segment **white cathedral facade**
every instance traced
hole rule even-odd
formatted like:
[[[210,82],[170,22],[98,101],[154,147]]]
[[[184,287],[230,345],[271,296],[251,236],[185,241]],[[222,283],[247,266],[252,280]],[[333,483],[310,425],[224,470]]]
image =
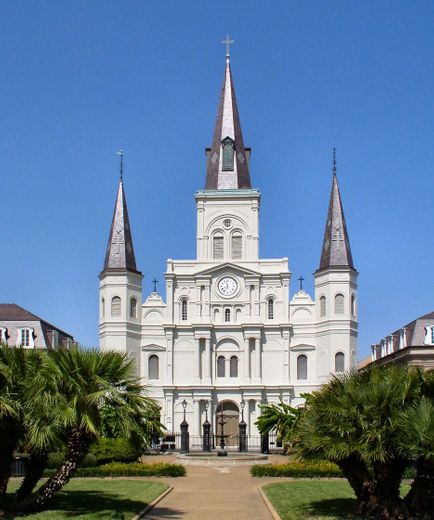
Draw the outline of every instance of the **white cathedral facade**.
[[[185,411],[191,435],[200,435],[206,414],[216,432],[216,414],[223,409],[233,418],[231,429],[235,432],[242,413],[250,436],[258,435],[255,423],[260,414],[260,404],[283,401],[294,406],[303,405],[301,394],[314,391],[329,378],[331,373],[355,367],[357,358],[357,272],[354,268],[337,180],[334,160],[332,187],[319,268],[314,272],[314,299],[301,289],[289,300],[291,276],[287,258],[265,259],[259,257],[259,232],[260,192],[250,186],[250,149],[244,146],[230,65],[228,56],[212,145],[207,151],[206,186],[195,194],[197,213],[197,241],[196,258],[189,260],[168,260],[166,274],[166,301],[155,291],[142,304],[142,274],[137,270],[122,177],[120,181],[103,270],[100,275],[100,348],[127,352],[136,362],[138,373],[161,408],[161,421],[169,431],[178,432]]]

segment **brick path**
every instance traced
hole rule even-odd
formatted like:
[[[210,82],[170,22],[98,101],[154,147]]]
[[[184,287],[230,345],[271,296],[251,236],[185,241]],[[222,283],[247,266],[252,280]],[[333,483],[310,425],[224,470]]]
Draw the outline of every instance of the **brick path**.
[[[259,486],[276,480],[271,478],[258,479],[250,476],[250,467],[211,467],[187,466],[187,476],[179,478],[166,478],[162,479],[175,488],[144,517],[149,520],[163,519],[174,520],[248,520],[272,520],[272,516],[258,491]],[[166,456],[155,458],[146,457],[146,462],[177,462],[175,456]],[[278,462],[278,457],[272,457],[272,462]]]

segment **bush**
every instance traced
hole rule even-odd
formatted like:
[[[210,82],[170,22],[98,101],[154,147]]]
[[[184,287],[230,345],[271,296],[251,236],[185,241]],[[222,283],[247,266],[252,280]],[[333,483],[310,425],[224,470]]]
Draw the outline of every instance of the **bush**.
[[[47,468],[55,469],[59,467],[63,460],[64,454],[60,452],[53,452],[48,454],[47,464]]]
[[[161,463],[156,464],[126,463],[113,462],[105,465],[94,467],[82,467],[78,469],[74,476],[77,477],[97,477],[102,478],[106,477],[151,476],[162,476],[177,477],[184,476],[186,472],[184,465]],[[44,477],[49,477],[54,474],[54,470],[48,469],[44,471]]]
[[[128,439],[120,438],[100,438],[91,446],[91,452],[95,455],[98,464],[103,464],[111,462],[131,462],[136,461],[141,454],[140,450],[134,446]]]
[[[276,465],[255,465],[251,467],[251,476],[262,477],[268,476],[273,477],[313,478],[332,477],[343,477],[342,473],[336,464],[326,461],[303,461],[299,462],[292,462],[288,464]]]
[[[97,466],[97,460],[96,456],[92,453],[88,453],[85,457],[80,466],[81,467],[93,467]]]

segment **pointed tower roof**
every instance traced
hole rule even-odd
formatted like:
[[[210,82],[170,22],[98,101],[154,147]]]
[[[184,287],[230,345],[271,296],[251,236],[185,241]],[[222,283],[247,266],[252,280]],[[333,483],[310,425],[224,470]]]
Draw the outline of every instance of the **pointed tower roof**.
[[[121,169],[121,177],[119,181],[118,190],[109,238],[105,258],[103,272],[110,271],[128,271],[137,272],[130,225],[125,195]]]
[[[245,148],[243,140],[235,92],[230,65],[230,58],[227,51],[224,77],[218,109],[212,146],[207,155],[206,190],[229,189],[250,189],[251,187],[248,161],[250,150]],[[233,148],[233,158],[228,164],[224,164],[223,157],[223,146],[226,143]]]
[[[336,172],[336,153],[334,148],[333,153],[333,175],[332,186],[323,243],[319,270],[331,267],[349,267],[354,269],[353,261],[350,246],[341,199]]]

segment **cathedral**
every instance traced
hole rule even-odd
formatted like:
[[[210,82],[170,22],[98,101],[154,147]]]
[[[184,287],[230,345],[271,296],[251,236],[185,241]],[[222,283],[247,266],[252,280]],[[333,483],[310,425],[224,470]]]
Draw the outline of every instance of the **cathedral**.
[[[288,268],[288,258],[259,258],[259,217],[261,192],[250,184],[250,149],[244,144],[228,52],[211,148],[207,148],[205,188],[195,193],[197,214],[196,257],[190,260],[168,260],[165,276],[166,302],[155,289],[142,304],[142,274],[137,268],[122,176],[119,185],[103,270],[100,274],[100,316],[99,323],[100,349],[126,352],[135,361],[139,375],[161,408],[161,421],[169,432],[179,432],[181,422],[185,416],[192,436],[199,436],[206,417],[211,422],[213,431],[217,432],[216,415],[223,410],[228,419],[227,431],[235,436],[241,417],[247,424],[247,434],[253,438],[258,435],[255,423],[261,412],[260,404],[282,401],[296,407],[303,404],[302,394],[317,390],[333,373],[355,368],[357,357],[357,272],[353,263],[336,173],[336,162],[334,156],[331,192],[319,265],[314,274],[314,299],[301,288],[289,299],[291,273]],[[167,251],[170,256],[177,251]]]

